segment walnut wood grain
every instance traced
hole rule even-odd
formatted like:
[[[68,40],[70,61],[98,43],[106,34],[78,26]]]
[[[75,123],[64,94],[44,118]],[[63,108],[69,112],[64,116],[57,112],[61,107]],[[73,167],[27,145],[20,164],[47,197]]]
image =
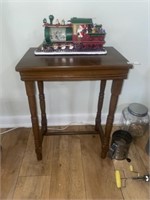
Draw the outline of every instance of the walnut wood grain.
[[[111,97],[109,106],[109,110],[106,123],[105,130],[105,134],[102,146],[102,150],[101,157],[104,158],[105,158],[108,151],[109,146],[110,134],[112,129],[114,118],[114,116],[118,100],[118,98],[122,88],[123,80],[113,80],[111,90]]]
[[[96,131],[99,131],[100,128],[99,127],[101,123],[101,113],[103,105],[104,95],[106,84],[106,80],[102,80],[100,84],[100,89],[98,103],[97,113],[96,117],[95,128]]]
[[[35,146],[35,150],[37,155],[37,159],[40,160],[42,159],[42,137],[40,133],[38,118],[37,113],[37,105],[35,95],[35,83],[32,81],[26,81],[25,83],[26,91],[28,98],[29,106],[31,115],[32,127],[34,136]]]
[[[42,134],[48,135],[47,132],[47,124],[45,106],[46,108],[45,101],[43,82],[46,81],[91,81],[100,80],[101,82],[97,114],[95,122],[96,122],[95,129],[100,132],[101,139],[102,143],[102,148],[101,157],[105,158],[108,150],[109,144],[110,135],[113,124],[114,116],[118,100],[119,95],[121,91],[124,79],[126,79],[129,71],[132,67],[132,65],[127,63],[128,61],[125,57],[120,54],[117,50],[112,47],[106,47],[107,55],[93,55],[61,56],[35,56],[34,53],[35,48],[30,48],[19,62],[16,67],[16,71],[20,73],[21,80],[25,82],[28,98],[31,115],[35,144],[36,153],[39,160],[42,159],[42,137],[39,128],[39,126],[36,101],[34,83],[38,82],[39,95],[42,120]],[[101,112],[103,105],[104,94],[106,82],[108,80],[112,80],[112,84],[110,104],[108,114],[105,131],[104,134],[101,126]]]
[[[44,107],[46,107],[45,103],[45,99],[44,90],[43,81],[38,81],[37,84],[38,84],[39,96],[40,103],[41,113],[41,122],[42,128],[41,132],[42,130],[42,135],[44,135],[47,131],[47,125],[46,110],[45,112],[46,108]]]
[[[127,200],[131,199],[148,200],[150,195],[149,190],[149,184],[140,180],[132,180],[131,177],[137,176],[137,174],[129,170],[129,163],[125,160],[112,160],[107,157],[106,159],[101,159],[99,153],[101,150],[100,140],[98,135],[84,135],[58,136],[44,137],[43,142],[43,158],[40,162],[36,160],[34,149],[34,138],[31,129],[27,128],[18,128],[2,135],[1,143],[2,147],[1,156],[1,186],[0,199],[10,200],[35,199],[54,199],[52,200],[61,199],[78,199],[82,200],[97,199],[112,199]],[[150,158],[147,153],[146,155],[145,146],[149,136],[149,131],[148,129],[144,136],[139,138],[135,142],[131,144],[129,152],[129,157],[134,170],[139,172],[141,176],[149,173],[149,166]],[[116,186],[114,171],[115,169],[120,171],[121,175],[121,178],[127,178],[125,187],[118,189]],[[78,126],[72,126],[67,128],[75,132],[79,130]],[[86,125],[81,129],[86,132],[91,128]],[[112,133],[120,127],[114,126],[113,127]],[[122,186],[126,182],[122,179]],[[93,126],[91,130],[95,130]]]

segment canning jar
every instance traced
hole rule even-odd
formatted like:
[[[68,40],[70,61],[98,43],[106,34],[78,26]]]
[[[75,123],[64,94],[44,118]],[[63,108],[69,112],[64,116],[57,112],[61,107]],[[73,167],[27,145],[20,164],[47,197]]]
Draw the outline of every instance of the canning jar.
[[[141,104],[137,103],[131,103],[128,107],[124,108],[122,112],[122,123],[121,121],[122,126],[121,129],[124,130],[128,131],[133,136],[131,137],[136,137],[143,136],[147,129],[149,124],[148,108],[145,106]]]

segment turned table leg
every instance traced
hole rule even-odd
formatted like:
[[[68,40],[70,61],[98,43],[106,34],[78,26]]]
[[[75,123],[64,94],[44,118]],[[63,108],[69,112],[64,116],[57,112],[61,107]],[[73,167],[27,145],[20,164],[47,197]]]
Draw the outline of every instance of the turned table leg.
[[[113,80],[111,90],[111,97],[110,101],[109,110],[106,123],[105,130],[104,139],[102,145],[102,150],[101,157],[104,158],[105,158],[109,148],[109,144],[110,136],[113,124],[114,119],[114,115],[116,108],[118,100],[119,95],[121,92],[123,81],[124,80]]]
[[[34,138],[35,146],[35,150],[37,157],[38,160],[42,160],[42,137],[40,133],[38,120],[37,111],[37,107],[35,93],[35,82],[33,81],[25,81],[26,92],[28,97],[29,106],[31,115],[32,126]]]
[[[97,130],[99,130],[99,126],[101,123],[101,113],[103,104],[104,94],[106,84],[106,80],[102,80],[100,83],[100,89],[98,101],[98,106],[96,118],[95,123],[95,130],[99,131]]]
[[[106,80],[102,80],[100,83],[100,89],[98,101],[98,105],[96,118],[95,123],[95,129],[96,131],[100,131],[101,129],[101,113],[103,105],[104,95],[106,84]],[[103,137],[102,133],[100,133],[101,139],[103,139]]]
[[[41,132],[42,130],[42,135],[44,135],[47,131],[47,121],[45,109],[46,105],[45,107],[45,101],[44,88],[43,81],[38,81],[37,84],[38,84],[39,96],[40,103],[41,113],[41,122],[42,128]]]

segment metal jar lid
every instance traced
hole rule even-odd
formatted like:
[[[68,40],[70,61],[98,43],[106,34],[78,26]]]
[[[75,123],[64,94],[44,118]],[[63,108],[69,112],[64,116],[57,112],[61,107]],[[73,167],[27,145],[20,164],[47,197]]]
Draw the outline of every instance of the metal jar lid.
[[[143,117],[147,115],[148,113],[148,108],[145,106],[141,104],[137,103],[133,103],[128,106],[128,111],[132,114],[139,117]]]

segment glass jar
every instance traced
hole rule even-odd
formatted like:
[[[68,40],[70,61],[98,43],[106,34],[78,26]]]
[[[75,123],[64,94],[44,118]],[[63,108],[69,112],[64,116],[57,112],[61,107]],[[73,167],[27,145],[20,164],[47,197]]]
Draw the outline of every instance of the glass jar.
[[[141,104],[137,103],[132,103],[122,111],[122,125],[121,129],[124,130],[128,131],[133,136],[131,137],[136,137],[143,136],[143,135],[147,129],[149,124],[148,108],[145,106]]]

